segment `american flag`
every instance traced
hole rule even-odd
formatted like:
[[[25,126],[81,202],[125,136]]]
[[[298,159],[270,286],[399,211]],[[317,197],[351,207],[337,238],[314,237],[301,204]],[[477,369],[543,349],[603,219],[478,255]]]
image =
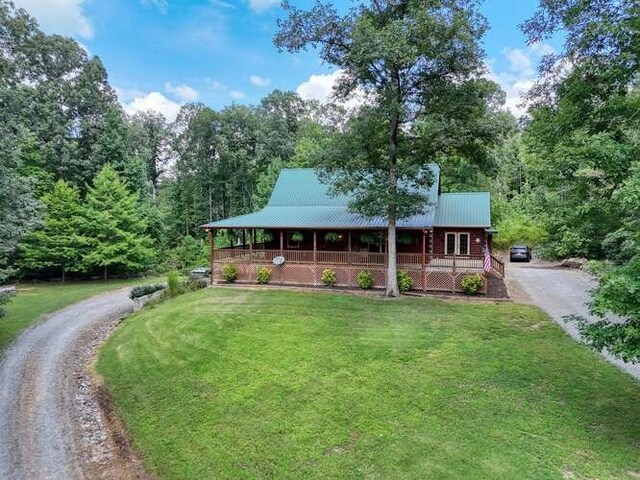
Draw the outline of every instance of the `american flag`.
[[[492,270],[491,261],[491,256],[488,248],[488,244],[486,242],[484,245],[484,271],[489,274]]]

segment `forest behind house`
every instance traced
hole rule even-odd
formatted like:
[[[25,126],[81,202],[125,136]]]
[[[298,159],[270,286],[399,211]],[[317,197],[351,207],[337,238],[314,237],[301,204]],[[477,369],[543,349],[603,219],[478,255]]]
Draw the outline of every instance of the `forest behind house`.
[[[273,90],[256,105],[233,104],[218,111],[202,103],[184,104],[173,123],[153,111],[127,115],[120,103],[99,57],[89,55],[74,39],[43,33],[28,13],[0,0],[0,284],[23,280],[65,280],[69,278],[118,277],[191,268],[208,264],[208,243],[200,224],[260,209],[266,202],[282,167],[325,167],[346,154],[361,159],[381,150],[387,141],[377,101],[365,98],[359,110],[347,109],[342,102],[324,103],[303,100],[294,92]],[[440,96],[423,91],[411,99],[411,120],[398,136],[398,162],[410,165],[436,163],[441,166],[443,191],[490,191],[496,248],[505,249],[516,243],[532,245],[538,256],[552,259],[583,257],[593,261],[592,270],[601,281],[592,306],[596,314],[612,311],[628,318],[628,323],[591,330],[594,346],[606,346],[625,358],[638,358],[640,351],[640,99],[638,68],[640,18],[637,5],[630,1],[575,2],[544,2],[521,28],[532,44],[559,33],[565,35],[564,51],[544,57],[536,84],[524,100],[529,113],[518,120],[503,107],[504,93],[487,76],[475,77],[467,89],[443,89]],[[284,24],[277,42],[281,48],[296,48]],[[238,240],[233,232],[219,232],[216,245],[232,245]],[[478,39],[486,27],[478,20]]]

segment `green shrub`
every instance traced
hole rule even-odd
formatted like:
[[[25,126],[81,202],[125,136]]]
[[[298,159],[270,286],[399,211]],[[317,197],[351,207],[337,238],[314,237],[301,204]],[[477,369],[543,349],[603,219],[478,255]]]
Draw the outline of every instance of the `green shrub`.
[[[337,281],[336,274],[335,270],[329,269],[328,269],[323,270],[323,271],[321,279],[323,283],[327,286],[331,287],[335,285]]]
[[[365,289],[371,289],[374,284],[374,276],[368,271],[364,270],[360,271],[357,277],[357,282],[360,288]]]
[[[401,292],[405,292],[411,290],[413,287],[413,280],[405,270],[398,270],[397,275],[398,287]]]
[[[529,215],[520,213],[516,213],[503,218],[497,225],[498,232],[493,239],[493,246],[497,249],[506,249],[516,244],[522,244],[534,246],[540,245],[545,239],[546,233],[541,223],[535,220]]]
[[[168,295],[172,297],[177,296],[180,292],[180,285],[178,272],[172,271],[167,274],[167,287]]]
[[[1,306],[9,302],[11,298],[11,297],[15,295],[15,291],[4,290],[6,291],[0,291],[0,319],[6,315],[6,310],[3,308]]]
[[[482,275],[478,273],[468,273],[463,275],[461,282],[461,285],[463,292],[469,295],[474,295],[478,293],[483,289],[485,281]]]
[[[164,284],[149,284],[145,285],[140,285],[133,287],[129,295],[131,299],[142,297],[156,292],[165,289],[167,286]]]
[[[257,271],[256,281],[260,284],[267,284],[271,280],[272,272],[271,270],[265,267],[259,267]]]
[[[267,231],[265,231],[262,236],[263,240],[264,243],[268,243],[272,241],[273,239],[274,238],[272,233]]]
[[[166,253],[166,263],[173,269],[184,271],[195,267],[209,264],[210,246],[207,240],[186,236],[181,238],[177,246]]]
[[[222,266],[222,275],[225,280],[230,283],[235,281],[237,278],[237,269],[234,263],[229,263]]]
[[[182,293],[190,292],[205,288],[208,286],[208,280],[204,278],[199,278],[197,279],[192,279],[186,280],[181,283],[181,287]]]
[[[324,240],[327,242],[335,243],[340,241],[340,237],[341,237],[338,233],[334,232],[327,232],[324,236]]]

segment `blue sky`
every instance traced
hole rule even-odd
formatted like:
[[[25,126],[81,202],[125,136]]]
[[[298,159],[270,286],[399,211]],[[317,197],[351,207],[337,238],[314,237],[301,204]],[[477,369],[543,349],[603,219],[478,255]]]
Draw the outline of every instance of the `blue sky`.
[[[277,18],[283,15],[277,0],[15,0],[16,4],[33,14],[46,32],[73,36],[92,54],[100,56],[126,110],[130,112],[150,108],[160,111],[172,120],[181,104],[190,101],[201,101],[217,109],[233,103],[257,103],[265,94],[276,88],[297,91],[304,98],[327,99],[336,76],[334,67],[322,64],[313,52],[295,55],[278,52],[272,42]],[[485,0],[482,10],[492,26],[484,41],[491,76],[507,91],[507,107],[519,115],[519,93],[531,87],[539,58],[559,45],[550,43],[528,47],[518,25],[533,13],[538,0]],[[341,8],[349,7],[351,1],[342,0],[334,2]],[[302,7],[309,6],[311,2],[299,0],[292,2]]]

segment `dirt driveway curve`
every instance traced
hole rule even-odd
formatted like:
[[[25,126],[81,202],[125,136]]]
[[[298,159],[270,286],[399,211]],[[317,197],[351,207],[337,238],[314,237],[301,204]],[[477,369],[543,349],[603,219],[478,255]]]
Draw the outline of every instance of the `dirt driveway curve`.
[[[122,461],[121,456],[90,387],[91,381],[86,369],[97,347],[110,334],[122,317],[132,310],[133,305],[128,296],[128,288],[93,297],[56,312],[23,333],[7,350],[0,361],[0,479],[130,478],[138,477],[133,467]]]
[[[581,337],[574,323],[563,322],[562,317],[573,314],[582,316],[592,321],[598,320],[589,313],[587,304],[590,300],[590,290],[596,286],[595,280],[589,275],[578,269],[561,268],[551,264],[534,260],[531,264],[521,263],[506,263],[506,280],[510,295],[514,300],[536,305],[545,311],[573,338],[580,341]],[[623,362],[604,352],[606,359],[620,368],[640,380],[640,364],[632,364]]]

